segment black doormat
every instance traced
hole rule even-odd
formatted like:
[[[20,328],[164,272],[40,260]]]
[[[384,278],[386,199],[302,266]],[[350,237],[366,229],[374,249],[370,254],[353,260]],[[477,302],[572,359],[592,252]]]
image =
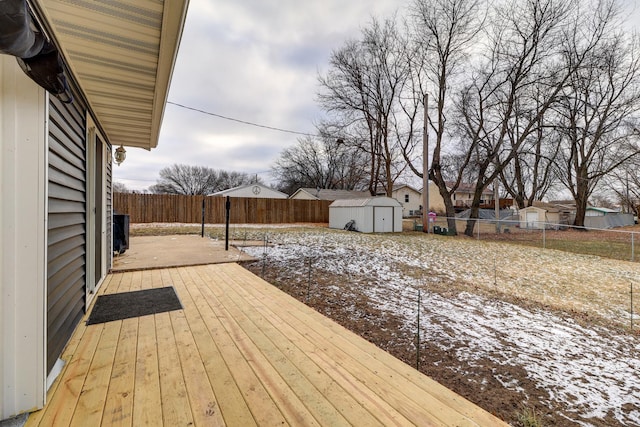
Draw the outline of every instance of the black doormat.
[[[177,296],[173,287],[163,287],[137,291],[103,295],[98,297],[86,325],[102,323],[153,314],[182,309],[183,308]]]

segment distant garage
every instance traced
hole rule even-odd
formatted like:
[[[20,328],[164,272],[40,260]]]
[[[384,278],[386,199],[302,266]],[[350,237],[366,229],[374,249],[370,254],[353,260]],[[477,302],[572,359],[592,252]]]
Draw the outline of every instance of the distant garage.
[[[329,207],[329,227],[336,229],[344,229],[352,220],[354,226],[357,231],[368,233],[375,232],[402,232],[402,204],[393,198],[385,197],[373,197],[371,198],[336,200]]]

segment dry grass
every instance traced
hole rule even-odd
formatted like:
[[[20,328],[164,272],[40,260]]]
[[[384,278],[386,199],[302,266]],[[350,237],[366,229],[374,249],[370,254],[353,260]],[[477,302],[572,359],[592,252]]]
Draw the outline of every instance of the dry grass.
[[[640,225],[618,228],[614,230],[597,230],[582,231],[569,229],[564,231],[550,230],[529,230],[512,227],[503,227],[509,231],[497,234],[495,224],[487,222],[480,222],[480,234],[477,233],[478,223],[475,229],[473,238],[478,240],[503,242],[519,245],[558,250],[572,253],[590,255],[626,261],[640,261]],[[466,223],[465,221],[457,221],[458,238],[469,238],[463,235]],[[404,231],[413,231],[414,220],[404,220]],[[435,224],[442,227],[447,227],[445,219],[438,219]]]

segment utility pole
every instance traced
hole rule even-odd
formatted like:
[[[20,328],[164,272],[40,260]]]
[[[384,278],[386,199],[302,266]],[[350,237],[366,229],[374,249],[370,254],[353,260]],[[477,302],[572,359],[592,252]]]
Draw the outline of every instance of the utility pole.
[[[428,94],[424,94],[424,118],[423,141],[423,210],[422,214],[423,232],[429,233],[429,167],[428,134]]]

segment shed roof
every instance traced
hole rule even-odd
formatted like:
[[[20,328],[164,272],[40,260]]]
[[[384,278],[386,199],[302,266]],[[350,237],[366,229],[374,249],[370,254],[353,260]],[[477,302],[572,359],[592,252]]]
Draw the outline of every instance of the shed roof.
[[[369,197],[371,198],[351,199],[343,199],[334,201],[329,207],[354,207],[377,206],[402,207],[402,204],[395,199],[387,197]]]
[[[370,193],[362,191],[346,190],[327,189],[305,188],[299,188],[291,197],[293,198],[297,193],[304,192],[315,198],[319,200],[328,200],[351,199],[359,199],[369,197]]]

